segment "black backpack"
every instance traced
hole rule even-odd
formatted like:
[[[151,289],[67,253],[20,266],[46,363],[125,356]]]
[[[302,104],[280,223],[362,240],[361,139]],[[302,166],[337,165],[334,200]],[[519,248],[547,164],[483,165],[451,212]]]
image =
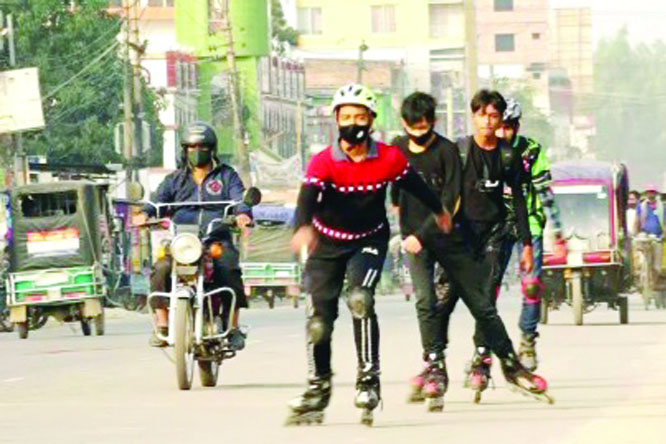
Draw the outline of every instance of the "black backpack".
[[[500,150],[500,156],[502,168],[502,180],[506,183],[510,184],[518,176],[521,182],[525,179],[522,167],[516,160],[521,155],[517,150],[504,140],[498,138],[498,147]],[[467,164],[467,160],[473,147],[473,136],[465,136],[457,140],[456,143],[461,158],[463,171],[465,170]]]

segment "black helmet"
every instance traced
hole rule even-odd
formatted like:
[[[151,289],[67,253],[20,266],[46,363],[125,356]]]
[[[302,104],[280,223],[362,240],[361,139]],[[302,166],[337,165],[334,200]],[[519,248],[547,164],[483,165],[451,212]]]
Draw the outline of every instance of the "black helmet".
[[[181,146],[200,145],[209,146],[214,153],[217,149],[217,137],[213,128],[209,125],[200,121],[195,121],[186,126],[181,139]]]

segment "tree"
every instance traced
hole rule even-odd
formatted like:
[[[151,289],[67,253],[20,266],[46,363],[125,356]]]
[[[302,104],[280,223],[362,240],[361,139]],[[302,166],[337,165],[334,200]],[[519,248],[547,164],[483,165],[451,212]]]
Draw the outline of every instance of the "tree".
[[[271,0],[271,22],[272,36],[279,44],[280,49],[286,43],[292,46],[296,46],[298,40],[299,32],[293,28],[287,25],[280,0]]]
[[[16,42],[17,68],[36,66],[39,70],[45,120],[45,129],[24,134],[24,146],[28,154],[45,154],[51,163],[99,163],[118,162],[121,158],[114,152],[114,128],[116,123],[122,120],[122,101],[124,62],[119,56],[120,46],[116,38],[121,29],[122,18],[107,14],[107,0],[82,0],[75,2],[59,0],[32,0],[25,5],[12,10],[16,21]],[[145,88],[144,100],[146,117],[157,129],[155,138],[157,151],[161,151],[161,126],[156,116],[160,103],[153,92]],[[0,53],[0,70],[10,69],[7,57]],[[151,153],[151,158],[159,158],[159,154]]]
[[[593,145],[597,158],[618,161],[625,161],[630,168],[631,175],[635,178],[641,178],[636,185],[639,189],[647,182],[658,182],[666,167],[663,161],[666,147],[666,127],[662,118],[666,113],[666,44],[660,40],[651,44],[630,45],[628,33],[625,28],[612,38],[601,41],[595,53],[595,93],[586,100],[586,108],[594,116],[596,124],[596,137]]]

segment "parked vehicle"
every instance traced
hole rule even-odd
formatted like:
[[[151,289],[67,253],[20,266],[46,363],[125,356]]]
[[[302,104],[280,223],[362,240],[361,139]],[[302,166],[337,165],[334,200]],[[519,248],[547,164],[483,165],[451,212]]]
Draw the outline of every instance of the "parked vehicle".
[[[22,340],[28,337],[28,331],[44,324],[50,315],[63,322],[79,322],[84,335],[88,336],[94,330],[97,335],[103,335],[105,330],[103,301],[106,294],[105,271],[109,268],[111,235],[109,228],[109,212],[106,185],[82,181],[78,182],[61,182],[13,187],[3,192],[9,205],[10,215],[7,232],[8,265],[3,272],[4,288],[9,317]]]
[[[625,165],[593,161],[582,161],[557,163],[552,166],[553,189],[560,212],[568,253],[566,257],[558,257],[553,254],[553,244],[549,224],[546,226],[544,252],[544,270],[543,277],[545,288],[541,317],[543,323],[548,322],[548,310],[559,309],[563,303],[572,307],[574,324],[581,325],[585,314],[605,302],[609,308],[618,310],[620,323],[628,323],[628,306],[627,295],[630,279],[630,243],[625,218],[626,202],[628,194],[628,175]]]

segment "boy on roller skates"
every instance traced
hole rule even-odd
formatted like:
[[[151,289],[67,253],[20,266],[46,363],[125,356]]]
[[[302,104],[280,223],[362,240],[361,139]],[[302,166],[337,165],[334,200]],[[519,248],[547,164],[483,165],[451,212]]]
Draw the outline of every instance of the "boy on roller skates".
[[[457,142],[462,162],[461,214],[455,220],[454,234],[459,230],[471,246],[474,264],[482,269],[467,275],[467,279],[456,282],[450,269],[446,269],[452,280],[452,291],[443,314],[445,327],[443,344],[447,344],[448,320],[458,298],[463,297],[476,320],[475,343],[478,347],[467,371],[466,385],[475,391],[475,401],[479,402],[481,392],[487,388],[490,376],[491,351],[498,356],[505,377],[511,388],[538,398],[551,400],[546,394],[547,385],[545,379],[533,374],[520,363],[504,327],[497,313],[495,303],[497,295],[494,278],[496,271],[501,242],[504,238],[506,213],[503,194],[505,186],[512,190],[512,198],[516,216],[516,227],[523,246],[520,263],[523,270],[528,273],[532,270],[532,250],[525,198],[522,192],[523,170],[522,161],[509,144],[495,136],[507,105],[504,99],[497,91],[480,90],[471,100],[471,109],[473,114],[474,134]],[[474,305],[480,306],[485,315],[496,319],[497,327],[493,329],[487,328],[488,320],[475,314]],[[483,281],[482,292],[465,296],[479,281]]]
[[[332,102],[340,137],[339,142],[310,159],[298,200],[296,231],[292,239],[292,248],[296,253],[307,247],[310,253],[305,268],[305,285],[307,294],[308,317],[306,325],[308,357],[310,368],[309,385],[306,391],[289,404],[290,414],[286,424],[320,423],[331,396],[331,338],[340,295],[347,276],[347,300],[352,316],[358,363],[355,406],[363,410],[362,423],[372,425],[372,412],[381,399],[379,373],[379,328],[374,306],[374,294],[384,262],[390,233],[386,212],[385,201],[388,184],[394,183],[418,197],[434,213],[433,224],[443,231],[451,228],[450,215],[443,209],[439,200],[410,166],[398,148],[374,141],[369,137],[376,112],[376,100],[374,94],[364,86],[351,84],[337,91]]]

